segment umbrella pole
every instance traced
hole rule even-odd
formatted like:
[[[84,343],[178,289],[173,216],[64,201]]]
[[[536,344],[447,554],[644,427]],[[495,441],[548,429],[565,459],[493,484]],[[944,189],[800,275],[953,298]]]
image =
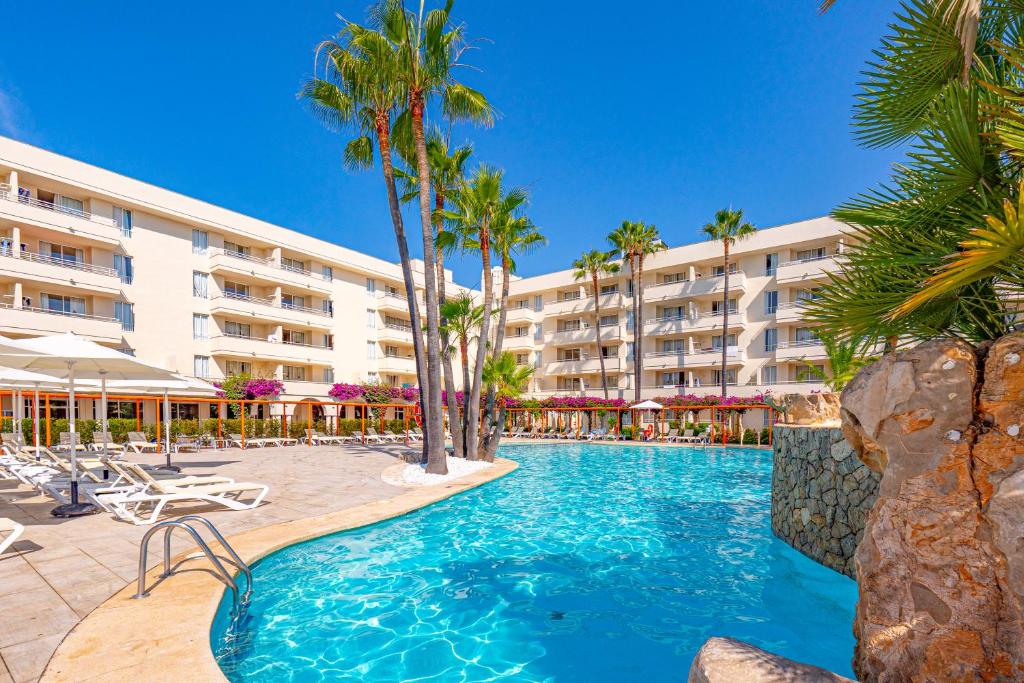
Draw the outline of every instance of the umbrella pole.
[[[34,403],[34,442],[36,454],[36,460],[40,460],[40,404],[39,385],[35,384]]]
[[[170,441],[171,437],[171,429],[169,393],[165,389],[164,394],[163,408],[165,427],[165,442],[166,450],[165,454],[166,462],[162,469],[178,472],[180,472],[181,468],[171,463],[171,445]]]
[[[22,402],[19,400],[20,394],[19,388],[14,388],[11,395],[12,401],[12,430],[15,440],[16,445],[20,448],[22,439],[21,430],[20,409],[19,404]]]
[[[102,453],[104,465],[104,479],[109,479],[109,471],[106,466],[106,461],[109,456],[107,439],[108,427],[108,421],[107,417],[108,413],[107,404],[106,379],[106,371],[100,371],[101,395],[101,403],[100,407],[101,413],[101,428],[103,444],[102,447]]]
[[[79,485],[77,461],[77,434],[75,422],[76,418],[74,368],[74,361],[68,361],[68,382],[69,386],[68,401],[68,408],[71,454],[71,500],[69,504],[59,505],[51,510],[51,515],[64,518],[81,516],[93,514],[99,511],[98,507],[90,503],[79,503]]]

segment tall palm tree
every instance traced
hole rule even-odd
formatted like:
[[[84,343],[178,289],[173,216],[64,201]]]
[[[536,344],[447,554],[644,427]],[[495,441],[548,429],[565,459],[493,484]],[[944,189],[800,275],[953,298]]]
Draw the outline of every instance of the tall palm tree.
[[[444,114],[449,120],[467,120],[487,124],[493,122],[493,112],[486,98],[480,93],[458,82],[453,75],[464,48],[463,27],[451,23],[449,14],[454,0],[447,0],[442,8],[426,12],[422,0],[416,13],[406,10],[403,0],[384,0],[373,8],[381,29],[395,46],[397,66],[395,76],[403,85],[415,152],[419,191],[419,207],[422,226],[427,334],[427,381],[428,404],[437,408],[428,417],[440,434],[443,427],[441,407],[440,327],[435,257],[435,238],[431,207],[429,159],[426,146],[425,123],[428,108],[432,101],[439,100]],[[446,471],[444,445],[440,442],[428,444],[427,472]]]
[[[747,238],[756,232],[756,228],[751,224],[743,220],[743,210],[721,209],[715,213],[715,221],[704,226],[703,231],[710,240],[722,241],[724,262],[723,281],[723,317],[722,340],[721,394],[724,399],[727,393],[727,355],[728,345],[730,247],[737,241]]]
[[[453,383],[451,389],[446,389],[449,408],[449,417],[453,439],[457,438],[455,433],[460,431],[458,444],[464,449],[466,441],[466,421],[462,416],[468,404],[468,392],[470,385],[469,349],[472,344],[479,344],[479,333],[482,323],[484,309],[482,305],[475,305],[471,295],[462,293],[441,304],[442,332],[445,340],[457,340],[464,387],[464,405],[461,412],[458,406]],[[449,366],[452,353],[456,346],[450,342],[445,348]]]
[[[666,247],[655,226],[639,221],[630,221],[626,220],[608,236],[609,242],[624,261],[628,261],[633,291],[632,301],[634,336],[634,398],[636,403],[641,400],[643,361],[642,351],[643,333],[643,268],[646,257]]]
[[[392,127],[394,119],[403,102],[403,87],[393,76],[396,66],[396,55],[388,41],[379,33],[342,18],[344,25],[336,38],[321,42],[317,48],[318,61],[324,59],[322,76],[307,80],[298,96],[307,102],[312,113],[332,130],[350,130],[356,134],[345,145],[343,156],[344,166],[354,170],[364,170],[372,167],[375,143],[380,160],[396,242],[398,248],[409,309],[414,329],[419,316],[412,267],[396,185],[392,151]],[[424,388],[427,376],[427,363],[422,336],[414,333],[413,342],[419,387]],[[424,452],[432,440],[431,425],[425,424]],[[439,429],[433,434],[440,435],[444,432]]]
[[[526,388],[533,371],[532,367],[518,365],[512,352],[503,352],[495,356],[488,357],[484,369],[483,376],[488,385],[495,388],[498,406],[498,417],[486,428],[483,452],[485,461],[493,461],[505,423],[507,401],[518,397]]]
[[[607,252],[591,250],[584,253],[572,263],[575,280],[590,278],[595,302],[595,324],[602,388],[605,400],[609,398],[607,379],[601,334],[601,320],[599,279],[604,276],[615,274],[620,270],[619,263],[613,260],[612,255]]]
[[[469,179],[452,198],[453,207],[443,213],[451,228],[438,235],[437,244],[446,250],[458,247],[465,253],[480,252],[482,271],[483,306],[486,313],[494,310],[491,228],[505,216],[511,215],[526,202],[526,195],[521,189],[514,189],[505,194],[502,189],[503,171],[481,164]],[[479,443],[480,404],[482,375],[490,329],[490,315],[483,315],[480,336],[466,410],[467,434],[466,450],[468,459],[478,459]]]
[[[443,212],[446,206],[446,198],[453,194],[464,181],[466,164],[472,153],[472,146],[468,144],[450,149],[448,138],[436,127],[428,134],[427,143],[431,185],[434,195],[434,229],[439,236],[444,229]],[[455,378],[450,354],[442,354],[443,377],[454,451],[465,458],[465,423],[456,399]],[[441,306],[439,331],[442,348],[448,348],[449,341],[445,323],[444,306],[447,300],[444,253],[441,248],[435,247],[438,297]],[[419,176],[398,168],[396,174],[403,185],[402,202],[408,202],[419,197]],[[400,152],[405,159],[415,159],[414,149],[404,150],[400,147]]]

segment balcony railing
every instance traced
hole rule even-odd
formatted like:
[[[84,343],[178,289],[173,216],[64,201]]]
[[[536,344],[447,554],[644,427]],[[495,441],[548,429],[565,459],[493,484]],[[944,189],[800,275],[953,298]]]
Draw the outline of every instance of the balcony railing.
[[[267,265],[273,265],[274,262],[272,258],[255,256],[250,253],[240,252],[235,250],[225,249],[221,249],[220,252],[229,257],[249,262]]]
[[[22,251],[19,257],[22,260],[53,265],[110,277],[119,277],[118,273],[115,269],[75,260],[71,260],[59,258],[27,251]],[[4,256],[14,258],[13,249],[9,246],[0,247],[0,256]]]
[[[22,196],[13,191],[10,185],[5,183],[0,183],[0,199],[17,202],[61,214],[69,215],[110,227],[118,227],[113,218],[101,217],[86,211],[62,206],[27,196]]]
[[[289,303],[282,301],[279,308],[298,311],[323,317],[333,317],[333,313],[322,309],[317,309],[300,305]]]
[[[300,342],[287,340],[279,340],[270,336],[266,337],[224,332],[221,336],[229,338],[288,345],[309,348],[315,348],[329,350],[333,350],[333,346]]]
[[[822,339],[808,339],[807,340],[803,340],[788,342],[784,341],[777,344],[777,349],[789,349],[796,348],[819,347],[823,345]]]
[[[229,299],[269,306],[275,306],[275,302],[273,298],[263,297],[256,297],[249,294],[231,291],[224,291],[223,296]]]
[[[307,276],[311,275],[311,272],[308,268],[295,266],[293,265],[282,263],[279,264],[279,267],[283,270]]]
[[[780,267],[795,265],[830,259],[836,256],[838,254],[832,254],[826,253],[821,255],[787,261],[780,264]]]
[[[725,317],[722,312],[716,312],[710,311],[708,312],[701,312],[695,315],[688,316],[684,315],[666,316],[647,319],[644,324],[654,324],[672,322],[695,322],[708,319]],[[739,309],[730,309],[729,314],[731,318],[738,319],[740,315]]]
[[[54,315],[86,320],[92,320],[104,322],[109,322],[121,324],[121,321],[113,317],[101,316],[90,314],[56,310],[51,309],[26,306],[16,308],[12,303],[0,302],[0,308],[11,310],[17,310]]]

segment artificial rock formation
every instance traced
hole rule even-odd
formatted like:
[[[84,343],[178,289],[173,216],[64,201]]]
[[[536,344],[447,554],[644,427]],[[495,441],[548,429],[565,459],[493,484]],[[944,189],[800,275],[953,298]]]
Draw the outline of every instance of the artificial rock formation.
[[[785,424],[796,425],[831,426],[839,427],[840,422],[840,405],[839,394],[833,393],[815,393],[813,394],[787,394],[780,399],[781,407],[785,414]]]
[[[691,665],[687,683],[854,683],[848,679],[816,666],[795,662],[743,642],[729,638],[713,637],[704,643]]]
[[[842,393],[843,430],[847,440],[867,465],[882,474],[878,499],[868,517],[864,536],[855,554],[859,596],[854,628],[857,641],[854,664],[859,678],[866,681],[1024,681],[1024,438],[1024,334],[1007,336],[980,351],[958,341],[933,341],[903,352],[888,354],[860,372]]]

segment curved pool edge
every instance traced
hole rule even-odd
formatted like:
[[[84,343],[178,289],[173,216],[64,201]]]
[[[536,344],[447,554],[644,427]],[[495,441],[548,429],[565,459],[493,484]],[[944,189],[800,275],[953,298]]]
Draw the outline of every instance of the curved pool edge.
[[[134,581],[94,610],[75,626],[53,654],[40,680],[46,682],[144,680],[148,682],[193,680],[226,681],[210,647],[210,631],[226,586],[198,562],[188,565],[200,571],[184,570],[158,585],[145,600],[134,600],[135,585]],[[397,496],[314,517],[285,522],[236,534],[226,539],[249,565],[285,547],[331,534],[359,528],[407,514],[503,477],[518,468],[517,462],[496,457],[495,465],[441,485],[413,488]],[[162,568],[156,567],[148,573],[148,581],[157,581]],[[195,551],[189,551],[174,558],[176,564]]]

